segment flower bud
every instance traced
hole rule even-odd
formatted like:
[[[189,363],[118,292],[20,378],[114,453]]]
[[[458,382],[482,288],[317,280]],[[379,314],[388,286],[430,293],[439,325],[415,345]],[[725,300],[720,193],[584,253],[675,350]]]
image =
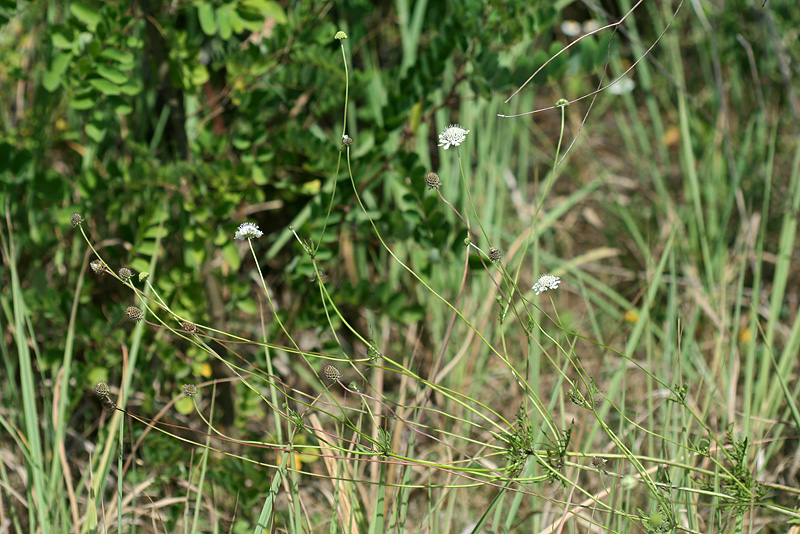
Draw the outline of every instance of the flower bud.
[[[341,373],[337,368],[332,365],[328,365],[324,367],[323,371],[325,378],[331,382],[335,382],[341,378]]]

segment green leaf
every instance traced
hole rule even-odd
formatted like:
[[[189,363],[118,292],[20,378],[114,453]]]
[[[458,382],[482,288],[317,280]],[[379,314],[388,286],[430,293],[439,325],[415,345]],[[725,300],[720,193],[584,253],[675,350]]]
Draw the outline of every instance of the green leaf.
[[[409,122],[410,124],[410,131],[415,134],[418,128],[421,123],[423,111],[423,107],[422,102],[416,102],[411,110]]]
[[[126,102],[122,102],[115,104],[114,109],[115,112],[120,115],[130,115],[133,111],[133,107]]]
[[[42,80],[42,84],[47,91],[52,92],[56,90],[61,85],[61,76],[65,71],[71,58],[70,53],[62,52],[57,54],[49,66],[44,72]]]
[[[160,238],[162,239],[167,237],[170,233],[168,229],[162,226],[155,225],[148,228],[144,233],[144,237],[146,238],[155,240]]]
[[[90,109],[96,105],[96,99],[89,97],[82,97],[80,98],[74,98],[69,102],[69,106],[74,109],[79,110],[86,110]]]
[[[208,71],[205,65],[199,63],[195,63],[191,68],[188,75],[193,86],[200,86],[206,83],[210,78]]]
[[[315,179],[304,183],[298,190],[299,194],[315,196],[320,191],[321,187],[321,183],[319,179]]]
[[[235,244],[233,240],[229,240],[222,248],[222,253],[223,257],[231,267],[232,271],[234,272],[238,271],[242,263],[242,259],[238,249]]]
[[[242,6],[246,7],[258,12],[264,19],[273,19],[280,24],[284,24],[288,22],[285,12],[278,2],[267,0],[243,0],[241,3]]]
[[[232,145],[238,150],[247,150],[252,145],[252,141],[248,138],[244,137],[240,137],[236,136],[232,141]]]
[[[251,171],[251,177],[254,184],[259,185],[265,185],[268,181],[267,177],[259,165],[253,165]]]
[[[123,85],[119,86],[119,90],[124,94],[130,96],[134,96],[140,93],[142,89],[142,84],[140,80],[132,80]]]
[[[104,65],[98,65],[96,69],[97,73],[101,75],[104,78],[114,83],[119,85],[127,82],[128,78],[125,74],[118,70]]]
[[[93,87],[104,94],[111,95],[119,95],[121,91],[119,86],[112,83],[107,80],[101,78],[89,79],[88,83]]]
[[[134,56],[132,53],[113,48],[109,48],[101,51],[99,55],[102,58],[112,60],[122,64],[123,68],[127,68],[133,66]]]
[[[156,250],[156,245],[155,241],[150,240],[146,240],[139,244],[136,250],[138,254],[145,256],[152,256]]]
[[[130,263],[130,268],[136,272],[146,271],[149,267],[149,261],[145,259],[141,258],[134,258]]]
[[[94,30],[98,24],[102,21],[102,16],[94,7],[82,2],[73,1],[70,5],[69,10],[75,17],[86,25],[90,30]]]
[[[106,135],[108,129],[102,129],[102,130],[95,125],[90,123],[85,126],[85,131],[88,137],[97,143],[102,142]]]
[[[257,307],[253,299],[250,298],[238,299],[236,303],[236,308],[241,311],[247,314],[255,314],[257,311]]]
[[[73,42],[60,32],[56,32],[51,36],[51,40],[54,47],[64,50],[70,50],[73,46]]]
[[[174,405],[176,410],[180,413],[186,416],[194,412],[194,403],[192,399],[184,396],[180,398],[176,401]]]
[[[245,10],[240,10],[235,13],[239,22],[244,29],[253,32],[258,32],[262,30],[264,26],[264,19],[257,13]]]
[[[239,15],[236,10],[230,10],[229,12],[231,25],[234,33],[243,33],[245,29],[245,25],[243,19]]]
[[[95,384],[99,382],[108,380],[109,376],[109,370],[104,367],[95,366],[91,368],[86,375],[87,379],[87,383],[91,384]]]
[[[231,37],[233,32],[230,17],[229,6],[223,6],[216,9],[216,17],[219,27],[219,33],[221,38],[227,41]]]
[[[197,5],[198,17],[202,31],[209,36],[214,36],[217,31],[217,25],[212,6],[208,2]]]

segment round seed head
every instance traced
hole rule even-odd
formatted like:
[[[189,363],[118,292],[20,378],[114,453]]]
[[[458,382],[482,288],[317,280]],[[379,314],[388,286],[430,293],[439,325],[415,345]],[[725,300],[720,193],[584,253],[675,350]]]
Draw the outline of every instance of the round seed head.
[[[184,321],[183,323],[182,321],[182,326],[183,330],[187,332],[187,333],[194,334],[198,332],[197,326],[193,323],[188,321]]]
[[[128,282],[131,278],[133,274],[131,270],[126,267],[122,267],[118,272],[119,277],[125,282]]]
[[[323,370],[324,376],[331,382],[335,382],[341,378],[341,373],[337,368],[332,365],[326,365]]]
[[[73,213],[71,216],[70,221],[74,229],[74,227],[76,227],[81,224],[84,220],[83,216],[81,214],[77,213]]]
[[[191,384],[185,384],[183,387],[183,391],[184,395],[191,398],[194,397],[197,393],[197,389],[195,385]]]
[[[431,171],[426,174],[425,179],[426,184],[429,190],[432,189],[437,189],[441,186],[441,181],[437,173]]]
[[[117,406],[115,403],[109,400],[108,402],[104,403],[104,407],[106,412],[110,414],[111,414],[116,410]]]
[[[93,272],[101,277],[105,272],[105,265],[101,260],[97,259],[90,262],[90,266]]]
[[[355,140],[348,135],[346,134],[343,135],[342,143],[343,145],[347,145],[347,146],[351,145],[354,141]]]
[[[133,306],[129,306],[126,310],[126,315],[129,320],[133,322],[137,322],[141,320],[143,316],[142,310],[137,307]]]
[[[491,247],[489,250],[489,254],[488,254],[490,261],[495,262],[502,258],[502,254],[499,249],[495,248],[496,247]]]
[[[96,384],[95,389],[96,394],[99,398],[104,399],[108,397],[110,392],[108,384],[104,381],[103,381]]]
[[[348,36],[347,35],[344,31],[337,31],[334,37],[334,38],[338,40],[347,39]]]

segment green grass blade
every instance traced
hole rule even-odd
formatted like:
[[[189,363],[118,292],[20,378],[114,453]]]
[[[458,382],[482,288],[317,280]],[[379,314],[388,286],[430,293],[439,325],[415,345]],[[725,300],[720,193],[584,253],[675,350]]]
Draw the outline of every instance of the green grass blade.
[[[271,527],[276,503],[282,482],[287,470],[288,462],[292,454],[292,451],[284,451],[278,468],[273,477],[273,480],[261,511],[253,534],[264,534],[272,531]],[[299,507],[299,502],[294,504]]]

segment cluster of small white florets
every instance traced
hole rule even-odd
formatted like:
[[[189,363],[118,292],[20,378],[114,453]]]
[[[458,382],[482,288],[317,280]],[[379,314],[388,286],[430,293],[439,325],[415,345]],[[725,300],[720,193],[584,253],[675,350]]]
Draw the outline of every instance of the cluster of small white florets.
[[[263,233],[256,224],[249,222],[245,222],[240,225],[235,233],[235,239],[243,240],[246,239],[260,238],[263,234]]]
[[[444,148],[446,150],[451,146],[458,146],[466,140],[466,135],[471,131],[463,129],[459,124],[452,124],[444,129],[439,135],[439,146]]]
[[[532,289],[536,291],[536,295],[537,295],[548,290],[553,290],[557,289],[560,283],[560,278],[549,274],[546,274],[539,277],[538,281],[533,285]]]

